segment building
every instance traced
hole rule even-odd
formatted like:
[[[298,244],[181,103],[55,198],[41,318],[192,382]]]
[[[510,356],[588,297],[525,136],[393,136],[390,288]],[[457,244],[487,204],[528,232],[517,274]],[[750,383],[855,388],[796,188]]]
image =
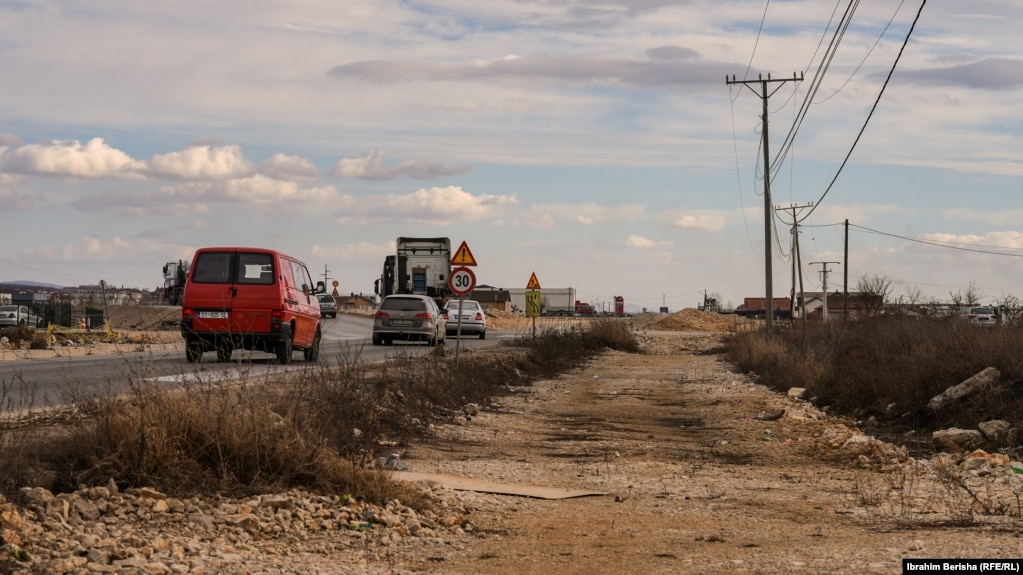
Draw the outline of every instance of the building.
[[[479,302],[482,307],[489,312],[494,310],[506,312],[511,312],[511,295],[508,290],[497,288],[491,286],[481,285],[471,292],[469,299]]]

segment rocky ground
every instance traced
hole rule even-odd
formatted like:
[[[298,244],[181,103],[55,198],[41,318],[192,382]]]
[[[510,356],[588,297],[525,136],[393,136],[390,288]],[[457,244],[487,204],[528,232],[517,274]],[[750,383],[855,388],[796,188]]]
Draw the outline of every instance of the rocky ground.
[[[1023,523],[1019,493],[1023,490],[1023,467],[999,455],[959,453],[915,461],[902,448],[861,435],[849,422],[825,415],[797,398],[768,391],[747,374],[734,373],[717,352],[722,334],[737,327],[693,311],[692,317],[648,318],[637,328],[645,353],[608,352],[569,374],[537,383],[526,392],[498,398],[468,420],[439,426],[434,436],[421,443],[393,448],[410,471],[485,480],[510,486],[539,485],[597,493],[582,497],[546,499],[450,489],[442,482],[418,481],[437,503],[432,511],[415,512],[395,501],[384,507],[293,492],[240,500],[206,497],[182,501],[144,490],[121,493],[115,484],[59,496],[32,489],[27,508],[0,505],[0,522],[7,560],[0,573],[487,573],[513,575],[579,573],[782,573],[899,574],[903,557],[1020,558],[1023,554]]]

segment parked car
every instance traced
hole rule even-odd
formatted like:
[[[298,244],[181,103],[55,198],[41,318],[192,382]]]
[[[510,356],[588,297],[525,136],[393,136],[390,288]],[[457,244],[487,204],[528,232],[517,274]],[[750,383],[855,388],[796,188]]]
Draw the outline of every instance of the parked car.
[[[461,300],[455,299],[447,302],[443,311],[446,322],[446,334],[453,335],[457,333],[477,335],[481,339],[485,339],[487,323],[485,310],[476,300]],[[461,304],[461,313],[459,310]]]
[[[239,247],[210,247],[197,250],[188,271],[181,309],[181,333],[185,340],[187,362],[198,362],[205,351],[216,351],[218,361],[228,361],[236,348],[274,353],[279,364],[289,364],[294,349],[303,350],[305,361],[318,362],[321,338],[321,313],[317,295],[325,291],[324,281],[313,283],[306,265],[297,259],[271,249]]]
[[[39,318],[28,306],[4,305],[0,307],[0,326],[27,326],[38,327],[39,323]]]
[[[324,293],[317,296],[319,303],[321,317],[327,317],[336,318],[339,307],[333,295]]]
[[[442,312],[433,299],[422,295],[403,294],[386,296],[381,302],[375,314],[372,332],[372,345],[389,345],[396,341],[424,341],[431,346],[444,343],[446,332],[446,323]]]
[[[989,307],[967,307],[961,313],[972,325],[993,326],[997,324],[997,317],[993,309]]]

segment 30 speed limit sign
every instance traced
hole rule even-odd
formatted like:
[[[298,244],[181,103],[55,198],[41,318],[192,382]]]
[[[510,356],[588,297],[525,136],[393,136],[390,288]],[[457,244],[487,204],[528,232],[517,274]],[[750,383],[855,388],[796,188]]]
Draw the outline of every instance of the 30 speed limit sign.
[[[475,287],[476,281],[475,274],[467,267],[458,267],[451,272],[449,279],[449,287],[454,294],[459,296],[463,296],[472,292]]]

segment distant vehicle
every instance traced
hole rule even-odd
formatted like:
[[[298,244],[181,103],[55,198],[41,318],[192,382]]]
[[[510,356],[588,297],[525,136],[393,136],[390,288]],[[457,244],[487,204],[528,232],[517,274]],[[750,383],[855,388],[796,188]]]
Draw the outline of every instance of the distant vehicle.
[[[396,254],[386,256],[381,277],[375,281],[375,293],[382,298],[395,294],[409,294],[424,295],[437,299],[442,299],[451,295],[448,281],[451,270],[452,251],[450,239],[445,237],[425,238],[398,237],[396,241]]]
[[[333,295],[324,293],[317,296],[319,303],[321,317],[327,317],[336,318],[339,307]]]
[[[585,302],[581,302],[577,300],[575,303],[574,309],[575,315],[582,316],[592,316],[596,315],[595,308],[591,305]]]
[[[181,333],[185,340],[186,360],[191,363],[198,362],[205,351],[216,350],[218,361],[229,361],[235,348],[274,353],[279,364],[289,364],[294,349],[303,350],[305,361],[318,362],[321,339],[320,308],[316,295],[325,292],[324,282],[313,283],[306,265],[299,260],[271,249],[240,247],[211,247],[197,250],[189,269],[181,310]]]
[[[176,262],[168,262],[163,266],[164,286],[164,299],[168,305],[180,305],[185,286],[189,263],[183,260],[179,260]]]
[[[390,345],[395,341],[424,341],[430,346],[436,346],[439,342],[443,345],[446,333],[446,323],[443,314],[433,298],[424,295],[404,294],[384,297],[375,314],[372,332],[372,345]]]
[[[993,326],[997,324],[997,318],[993,309],[989,307],[969,307],[961,310],[961,314],[971,325],[989,326]]]
[[[457,335],[460,329],[461,334],[473,334],[478,335],[479,339],[485,339],[487,324],[485,311],[478,301],[465,299],[461,300],[454,299],[447,302],[443,311],[446,322],[446,334],[451,335]]]
[[[39,317],[26,306],[8,305],[0,306],[0,326],[27,326],[38,327],[39,323]]]

